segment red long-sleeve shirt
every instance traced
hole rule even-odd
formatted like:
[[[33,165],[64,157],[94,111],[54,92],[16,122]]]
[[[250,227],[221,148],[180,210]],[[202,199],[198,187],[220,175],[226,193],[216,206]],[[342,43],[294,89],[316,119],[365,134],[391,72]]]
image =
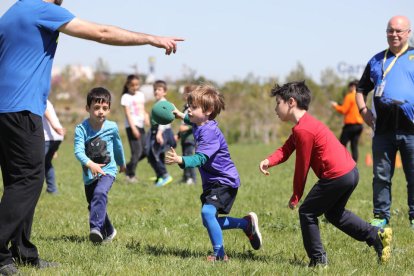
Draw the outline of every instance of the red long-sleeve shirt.
[[[333,179],[344,175],[352,170],[356,164],[347,150],[338,140],[332,132],[322,123],[310,115],[306,112],[299,121],[292,129],[292,133],[284,145],[275,151],[275,152],[266,158],[269,160],[269,167],[275,166],[286,161],[296,149],[296,160],[293,184],[293,194],[290,200],[291,204],[296,206],[303,194],[308,172],[310,167],[319,179]]]

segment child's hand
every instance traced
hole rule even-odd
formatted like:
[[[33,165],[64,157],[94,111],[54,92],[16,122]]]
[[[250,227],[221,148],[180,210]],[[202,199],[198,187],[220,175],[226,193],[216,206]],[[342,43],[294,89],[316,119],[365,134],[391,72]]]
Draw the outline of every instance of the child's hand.
[[[102,167],[106,165],[107,164],[98,164],[90,160],[86,165],[90,170],[92,174],[93,178],[94,177],[98,176],[98,174],[105,175],[107,174],[102,170],[101,166]]]
[[[295,209],[297,205],[295,205],[290,201],[289,200],[288,207],[292,210],[294,210]]]
[[[174,114],[174,115],[176,119],[184,119],[185,115],[185,114],[181,112],[174,106],[175,109],[171,112]]]
[[[298,200],[297,196],[293,195],[292,196],[289,201],[288,206],[291,210],[294,210],[298,204],[299,202],[299,198]]]
[[[270,175],[269,170],[268,172],[269,165],[269,161],[270,160],[266,159],[262,161],[261,161],[259,166],[259,170],[265,175],[267,176]]]
[[[163,145],[164,143],[164,141],[163,136],[161,131],[158,131],[156,135],[156,140],[158,144]]]
[[[176,163],[178,164],[182,164],[182,157],[177,155],[177,154],[174,149],[171,146],[170,151],[167,152],[165,159],[165,163],[168,164],[172,164]]]
[[[126,172],[126,167],[127,166],[123,165],[121,166],[120,167],[119,172],[121,173]]]
[[[330,103],[333,107],[334,106],[338,105],[338,103],[334,101],[330,101]]]
[[[132,125],[131,130],[133,135],[136,139],[140,139],[141,134],[140,133],[137,127],[133,126]]]

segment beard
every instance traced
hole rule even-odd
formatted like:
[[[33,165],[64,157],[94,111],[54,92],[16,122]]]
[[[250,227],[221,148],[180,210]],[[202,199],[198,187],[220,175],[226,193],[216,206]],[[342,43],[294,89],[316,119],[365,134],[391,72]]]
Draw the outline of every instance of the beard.
[[[59,5],[57,6],[61,6],[61,5],[63,1],[64,0],[54,0],[54,4]]]

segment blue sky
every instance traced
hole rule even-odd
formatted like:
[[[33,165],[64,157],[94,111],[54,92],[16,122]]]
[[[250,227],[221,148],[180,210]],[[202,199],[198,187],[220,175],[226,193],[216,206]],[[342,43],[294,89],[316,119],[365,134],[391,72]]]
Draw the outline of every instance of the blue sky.
[[[137,64],[139,71],[146,73],[148,69],[148,57],[153,56],[156,61],[155,68],[157,77],[174,79],[183,75],[186,67],[195,70],[197,74],[220,82],[236,79],[242,79],[251,73],[260,78],[275,77],[284,78],[299,62],[304,65],[306,71],[314,80],[319,81],[320,72],[329,67],[340,73],[337,68],[341,63],[352,68],[363,67],[371,56],[387,47],[385,32],[387,21],[395,14],[407,15],[414,24],[414,0],[355,0],[339,1],[317,0],[310,1],[288,0],[265,0],[261,1],[229,0],[192,1],[188,0],[166,1],[154,0],[150,1],[132,0],[113,1],[105,0],[65,0],[62,5],[80,18],[95,22],[119,26],[130,30],[161,35],[171,35],[183,37],[187,41],[180,43],[177,54],[165,57],[162,50],[147,46],[135,47],[112,47],[61,35],[54,65],[79,64],[95,66],[97,59],[101,57],[108,64],[111,71],[131,73],[134,69],[130,66]],[[16,1],[12,0],[0,0],[0,16]]]

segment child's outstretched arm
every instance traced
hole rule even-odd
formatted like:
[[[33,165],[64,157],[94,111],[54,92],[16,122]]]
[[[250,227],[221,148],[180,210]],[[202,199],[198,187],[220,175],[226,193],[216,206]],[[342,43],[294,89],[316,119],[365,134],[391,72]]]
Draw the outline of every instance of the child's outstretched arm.
[[[270,160],[266,159],[262,161],[261,161],[259,165],[259,168],[260,172],[267,176],[271,174],[270,173],[268,170],[269,166],[269,161]]]
[[[175,150],[172,148],[171,149],[167,154],[165,159],[165,163],[168,164],[173,164],[175,163],[179,165],[181,169],[187,168],[191,168],[200,167],[207,163],[207,162],[209,158],[206,154],[200,153],[195,153],[194,155],[188,156],[180,156],[176,154]]]
[[[185,114],[177,109],[174,104],[174,108],[175,108],[172,112],[175,116],[176,119],[179,119],[184,120],[185,116]]]

